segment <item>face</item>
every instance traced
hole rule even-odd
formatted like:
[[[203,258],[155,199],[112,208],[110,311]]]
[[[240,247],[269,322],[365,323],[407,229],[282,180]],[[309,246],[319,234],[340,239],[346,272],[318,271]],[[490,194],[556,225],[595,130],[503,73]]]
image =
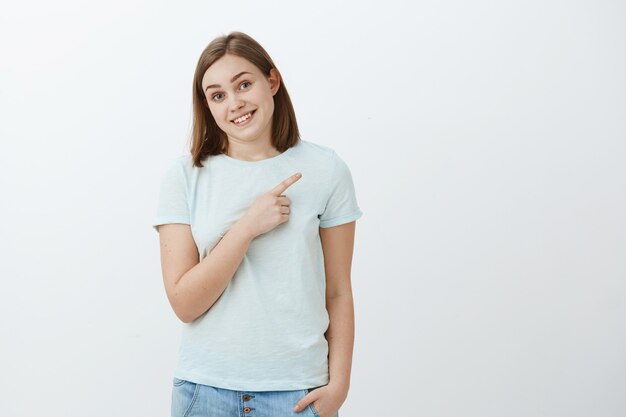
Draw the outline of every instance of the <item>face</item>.
[[[266,78],[256,66],[242,57],[227,54],[212,64],[205,73],[202,80],[202,86],[209,109],[220,129],[226,133],[229,141],[244,143],[259,141],[266,141],[271,144],[272,117],[274,110],[274,104],[273,97],[279,89],[279,76],[275,69],[271,70],[270,76]]]

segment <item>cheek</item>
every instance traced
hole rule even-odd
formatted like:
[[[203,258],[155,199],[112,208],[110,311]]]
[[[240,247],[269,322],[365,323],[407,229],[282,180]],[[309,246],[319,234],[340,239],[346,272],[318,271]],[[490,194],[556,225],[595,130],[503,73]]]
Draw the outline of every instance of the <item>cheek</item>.
[[[274,106],[274,101],[272,96],[270,96],[267,101],[267,105],[268,113],[269,115],[273,114],[275,105]]]
[[[254,96],[251,101],[261,104],[268,110],[271,110],[274,106],[273,96],[271,94],[267,94],[259,92],[259,93]]]
[[[219,108],[217,108],[213,106],[209,106],[209,109],[211,114],[216,122],[216,123],[221,124],[222,122]]]

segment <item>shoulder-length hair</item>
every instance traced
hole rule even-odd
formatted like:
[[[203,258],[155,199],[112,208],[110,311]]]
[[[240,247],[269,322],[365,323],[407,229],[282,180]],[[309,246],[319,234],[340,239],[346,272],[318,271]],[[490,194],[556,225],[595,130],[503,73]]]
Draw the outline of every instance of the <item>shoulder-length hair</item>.
[[[226,35],[218,37],[211,41],[201,54],[196,67],[193,80],[193,116],[190,143],[190,149],[195,167],[203,167],[201,161],[210,155],[216,155],[228,152],[228,142],[226,134],[217,125],[211,113],[201,84],[204,74],[211,65],[226,54],[238,56],[246,59],[257,67],[266,77],[270,75],[270,71],[273,67],[280,74],[269,55],[258,42],[248,35],[242,32],[235,31]],[[279,89],[273,97],[274,103],[274,112],[272,118],[272,130],[271,139],[272,145],[281,153],[298,143],[300,137],[294,110],[282,76],[281,75]]]

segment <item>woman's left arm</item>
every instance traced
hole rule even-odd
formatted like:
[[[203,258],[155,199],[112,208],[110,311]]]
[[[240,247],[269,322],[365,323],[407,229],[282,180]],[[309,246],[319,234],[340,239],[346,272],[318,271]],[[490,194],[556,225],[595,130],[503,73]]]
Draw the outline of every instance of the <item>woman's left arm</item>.
[[[351,268],[353,253],[356,220],[339,226],[323,228],[319,231],[323,249],[326,280],[326,307],[329,313],[330,321],[329,327],[325,335],[329,345],[329,364],[330,384],[342,395],[344,400],[347,395],[350,381],[354,339],[354,310],[351,283]]]
[[[354,310],[351,283],[351,270],[356,220],[342,225],[319,229],[324,257],[324,263],[326,279],[326,307],[328,311],[330,320],[329,326],[325,334],[329,347],[329,384],[311,391],[296,404],[294,411],[301,411],[311,403],[320,417],[334,417],[347,397],[350,381],[354,339]]]

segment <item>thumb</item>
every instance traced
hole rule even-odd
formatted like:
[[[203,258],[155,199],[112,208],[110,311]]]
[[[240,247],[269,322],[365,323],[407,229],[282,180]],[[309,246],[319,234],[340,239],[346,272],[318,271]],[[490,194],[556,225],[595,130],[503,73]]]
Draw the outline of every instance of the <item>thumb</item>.
[[[309,393],[297,402],[294,407],[293,410],[298,412],[305,409],[308,405],[316,400],[311,393]]]

